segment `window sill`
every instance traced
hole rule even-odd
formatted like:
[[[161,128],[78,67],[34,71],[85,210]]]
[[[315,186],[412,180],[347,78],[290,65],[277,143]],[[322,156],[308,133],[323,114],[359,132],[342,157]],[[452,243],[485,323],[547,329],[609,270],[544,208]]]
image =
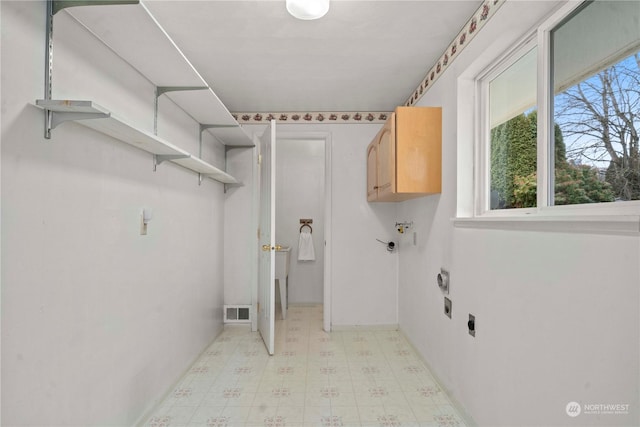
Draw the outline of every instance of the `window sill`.
[[[490,229],[503,230],[551,232],[617,235],[640,236],[640,214],[632,215],[587,215],[555,216],[530,215],[524,216],[495,216],[460,218],[453,218],[452,222],[456,228]]]

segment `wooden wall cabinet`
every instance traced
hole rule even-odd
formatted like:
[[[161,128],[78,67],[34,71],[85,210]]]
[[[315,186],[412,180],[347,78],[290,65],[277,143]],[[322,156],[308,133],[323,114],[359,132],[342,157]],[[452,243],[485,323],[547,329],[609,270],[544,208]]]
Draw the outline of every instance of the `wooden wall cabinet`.
[[[367,200],[371,202],[397,202],[441,192],[441,174],[442,116],[440,107],[397,107],[385,123],[383,127],[367,148]]]

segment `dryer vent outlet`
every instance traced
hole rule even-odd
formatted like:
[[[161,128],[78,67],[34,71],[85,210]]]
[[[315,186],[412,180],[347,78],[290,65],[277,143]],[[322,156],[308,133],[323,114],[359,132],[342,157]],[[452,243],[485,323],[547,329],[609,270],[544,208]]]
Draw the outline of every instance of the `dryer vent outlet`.
[[[443,294],[448,295],[449,293],[450,274],[447,270],[441,269],[440,273],[437,276],[437,282],[440,289],[443,293]]]

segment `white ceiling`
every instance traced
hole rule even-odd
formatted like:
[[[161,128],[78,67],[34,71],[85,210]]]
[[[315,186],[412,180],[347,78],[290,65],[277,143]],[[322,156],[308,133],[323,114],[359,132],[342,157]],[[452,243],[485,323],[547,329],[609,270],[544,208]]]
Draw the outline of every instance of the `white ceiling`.
[[[333,0],[327,16],[315,21],[300,21],[290,16],[285,10],[285,0],[227,1],[150,0],[143,2],[231,112],[264,111],[390,111],[407,100],[459,31],[481,4],[482,0],[437,0],[403,1]]]

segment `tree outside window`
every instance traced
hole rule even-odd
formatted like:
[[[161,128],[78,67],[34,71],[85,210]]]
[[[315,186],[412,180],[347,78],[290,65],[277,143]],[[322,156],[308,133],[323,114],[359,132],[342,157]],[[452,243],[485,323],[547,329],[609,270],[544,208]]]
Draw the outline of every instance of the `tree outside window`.
[[[607,184],[613,200],[625,201],[640,200],[640,54],[636,52],[618,63],[603,70],[595,75],[555,96],[555,125],[560,127],[565,140],[568,161],[573,165],[594,170],[600,181]],[[562,204],[563,199],[558,194],[558,186],[556,186],[556,204]],[[563,179],[556,170],[556,181]],[[595,202],[608,200],[592,200]]]

